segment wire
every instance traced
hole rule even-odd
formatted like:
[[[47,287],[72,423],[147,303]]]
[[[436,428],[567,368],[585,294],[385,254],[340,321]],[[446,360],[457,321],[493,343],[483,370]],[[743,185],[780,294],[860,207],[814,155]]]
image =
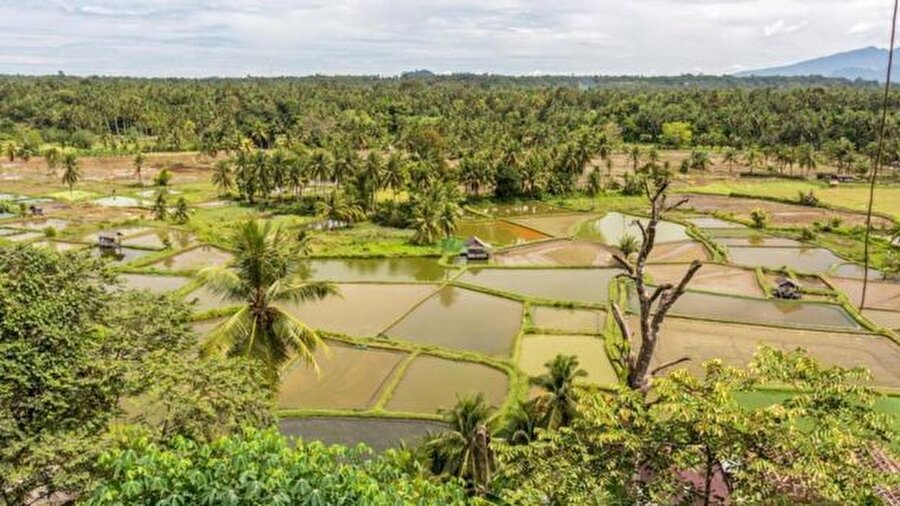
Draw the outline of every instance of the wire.
[[[875,162],[873,166],[870,183],[864,244],[864,272],[862,292],[859,308],[861,312],[865,304],[869,278],[870,256],[869,252],[875,187],[878,173],[883,159],[884,144],[891,83],[891,79],[898,11],[899,0],[895,0],[894,5],[891,29],[890,44],[888,50],[888,61],[882,113],[880,126],[878,147]]]

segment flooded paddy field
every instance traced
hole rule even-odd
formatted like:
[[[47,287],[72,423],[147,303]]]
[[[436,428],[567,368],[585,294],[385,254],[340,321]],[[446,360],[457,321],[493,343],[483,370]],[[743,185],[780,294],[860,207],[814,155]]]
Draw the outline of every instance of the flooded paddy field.
[[[232,254],[220,249],[209,246],[202,246],[185,251],[151,264],[151,267],[168,270],[179,271],[197,270],[211,266],[224,266],[232,262],[235,258]]]
[[[282,409],[301,408],[322,408],[363,410],[373,406],[388,379],[406,355],[405,353],[376,348],[359,348],[330,341],[326,341],[327,349],[318,349],[315,354],[315,359],[320,369],[319,373],[306,363],[299,362],[283,375],[276,401],[278,407]]]
[[[446,425],[440,422],[426,420],[379,418],[349,417],[308,417],[298,418],[291,417],[279,419],[279,428],[282,434],[303,439],[305,441],[317,440],[329,445],[334,444],[353,446],[362,443],[377,451],[381,451],[403,445],[414,446],[430,433],[438,433],[446,429]]]
[[[541,202],[532,202],[534,203],[512,204],[491,204],[487,205],[473,206],[476,211],[496,217],[519,217],[549,214],[559,212],[560,209],[550,204]]]
[[[900,311],[894,311],[870,309],[864,309],[862,312],[863,316],[869,319],[878,325],[896,331],[900,331]]]
[[[41,240],[33,243],[31,245],[50,249],[57,252],[62,252],[81,249],[86,247],[84,244],[50,240]]]
[[[750,212],[755,209],[760,209],[766,212],[771,218],[772,224],[776,226],[806,226],[818,222],[826,222],[833,217],[839,217],[843,223],[850,225],[864,225],[866,217],[862,214],[823,208],[815,208],[793,204],[758,199],[699,194],[689,194],[689,202],[686,207],[699,212],[708,213],[717,212],[731,214],[745,219],[749,219]],[[883,218],[877,217],[873,221],[874,228],[882,228],[890,223]]]
[[[781,247],[729,247],[729,254],[734,264],[749,266],[760,266],[775,269],[786,267],[799,272],[814,273],[827,273],[835,266],[845,261],[827,249],[815,247],[805,248]]]
[[[842,330],[857,330],[862,328],[840,305],[787,300],[751,298],[700,292],[686,292],[671,309],[671,314],[695,318],[717,320],[725,322],[762,323],[786,327],[813,328],[822,328]]]
[[[459,282],[481,286],[501,291],[514,293],[526,297],[548,300],[556,300],[589,303],[604,303],[608,298],[608,285],[621,271],[617,269],[534,269],[494,268],[469,268],[456,280]]]
[[[894,311],[900,311],[900,282],[884,281],[879,281],[877,277],[869,280],[866,298],[866,308]],[[858,306],[861,302],[863,281],[859,279],[832,277],[828,280],[835,288],[846,294],[852,303]]]
[[[123,239],[123,244],[127,246],[134,246],[157,249],[162,249],[169,247],[179,249],[183,249],[193,245],[196,240],[195,236],[190,232],[172,229],[162,228],[154,229],[150,232],[132,236]]]
[[[531,313],[532,324],[537,328],[576,332],[599,333],[602,329],[606,316],[606,312],[597,310],[574,309],[545,306],[532,306]]]
[[[538,231],[548,236],[561,237],[570,237],[576,234],[581,224],[596,217],[596,215],[584,214],[566,214],[562,215],[554,215],[516,218],[511,220],[512,222]]]
[[[507,249],[494,255],[493,262],[499,265],[520,266],[609,266],[614,264],[613,254],[615,250],[602,244],[564,239],[560,239],[525,245]]]
[[[717,264],[704,264],[693,278],[689,286],[693,289],[710,291],[719,293],[760,297],[765,295],[759,285],[754,271],[733,266]],[[689,264],[669,264],[667,265],[649,265],[647,271],[654,283],[660,284],[665,283],[676,285],[689,268]]]
[[[558,355],[572,355],[578,358],[580,368],[584,369],[588,375],[582,381],[600,385],[614,385],[618,380],[614,370],[606,354],[602,338],[595,336],[571,335],[525,335],[522,340],[519,361],[519,367],[530,376],[538,376],[546,372],[545,364],[553,359]]]
[[[523,308],[520,303],[507,299],[460,288],[447,286],[443,288],[413,310],[400,321],[384,332],[388,336],[395,339],[412,341],[419,344],[439,346],[451,349],[473,351],[492,356],[510,356],[513,339],[521,326]]]
[[[114,250],[106,249],[102,249],[95,246],[90,248],[93,256],[119,263],[129,263],[153,253],[153,251],[126,247],[122,247]]]
[[[481,392],[488,403],[494,406],[500,406],[506,398],[508,389],[508,377],[504,372],[486,365],[468,362],[461,362],[425,355],[415,358],[405,372],[385,408],[390,411],[436,414],[439,410],[453,407],[459,398]]]
[[[437,285],[409,284],[393,284],[389,285],[369,284],[341,284],[337,286],[341,294],[318,301],[284,305],[289,312],[312,328],[355,336],[375,336],[381,332],[437,290]]]
[[[656,244],[649,258],[649,262],[656,263],[689,262],[696,260],[701,261],[709,260],[711,257],[705,246],[700,242],[692,240]]]
[[[177,290],[185,286],[191,281],[190,278],[179,276],[157,275],[133,274],[121,274],[119,277],[125,288],[139,290],[148,290],[154,293],[163,293]]]
[[[732,365],[745,367],[759,346],[763,344],[788,350],[800,347],[809,351],[811,355],[827,364],[849,367],[865,366],[872,372],[874,385],[893,388],[900,387],[900,347],[886,337],[875,335],[809,331],[698,321],[680,318],[670,318],[663,326],[654,363],[658,365],[684,357],[692,359],[686,367],[698,373],[703,361],[718,358]]]
[[[219,309],[240,304],[238,302],[227,300],[223,297],[206,286],[201,286],[192,291],[184,297],[184,301],[192,306],[194,313],[201,313],[215,309]]]
[[[30,219],[22,220],[5,223],[5,226],[16,228],[20,228],[36,230],[43,230],[47,228],[52,228],[59,231],[64,230],[70,226],[71,221],[57,218],[32,218]]]
[[[717,238],[716,242],[728,247],[759,247],[772,248],[781,247],[804,248],[804,244],[795,240],[779,237],[763,235],[749,235],[746,237],[731,237]]]
[[[304,270],[303,277],[309,279],[320,281],[351,282],[431,282],[444,280],[449,275],[448,270],[439,265],[438,258],[430,257],[401,257],[399,258],[347,259],[314,259],[305,261],[301,264]]]
[[[627,235],[633,236],[640,242],[642,235],[636,221],[646,225],[648,219],[615,212],[610,212],[601,218],[589,220],[583,223],[578,230],[577,234],[579,238],[599,241],[609,245],[616,246]],[[692,239],[688,234],[685,226],[670,221],[661,221],[657,227],[656,244],[686,241]]]
[[[548,238],[549,236],[538,231],[505,221],[467,221],[459,222],[455,235],[465,239],[474,236],[494,246],[503,246],[519,244]]]

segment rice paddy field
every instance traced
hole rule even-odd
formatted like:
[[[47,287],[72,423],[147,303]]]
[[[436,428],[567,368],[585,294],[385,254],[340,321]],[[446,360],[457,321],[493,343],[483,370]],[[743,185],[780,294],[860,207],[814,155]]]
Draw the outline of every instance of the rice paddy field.
[[[440,413],[466,394],[479,393],[499,409],[508,409],[534,393],[528,378],[542,374],[545,364],[559,354],[577,355],[588,376],[581,383],[592,388],[610,388],[622,380],[605,344],[616,335],[609,306],[629,293],[613,257],[625,235],[641,236],[636,221],[644,219],[632,200],[614,199],[599,202],[480,204],[460,223],[455,235],[462,240],[475,236],[492,246],[490,261],[467,264],[437,248],[409,245],[409,232],[364,224],[346,230],[318,232],[312,256],[300,261],[300,275],[307,280],[334,282],[339,294],[315,302],[285,303],[286,311],[320,333],[328,347],[315,352],[319,371],[300,361],[285,368],[276,402],[283,432],[335,442],[365,442],[379,449],[411,441],[440,428]],[[663,326],[657,363],[688,357],[687,367],[698,372],[703,361],[716,358],[735,365],[746,365],[760,344],[787,349],[802,347],[827,364],[867,367],[872,374],[871,385],[889,394],[900,394],[900,282],[882,279],[877,271],[860,311],[863,266],[827,241],[801,241],[795,229],[839,214],[845,224],[859,224],[859,187],[815,187],[820,198],[842,210],[804,207],[728,195],[736,193],[791,197],[807,183],[764,183],[719,183],[691,188],[691,203],[662,222],[647,274],[650,283],[677,283],[692,260],[705,263]],[[124,248],[108,261],[120,272],[118,288],[167,293],[193,304],[198,341],[206,338],[232,313],[236,303],[204,287],[197,273],[205,267],[226,267],[235,259],[225,240],[229,225],[247,216],[277,221],[294,233],[310,218],[263,214],[219,197],[191,170],[173,185],[196,205],[191,222],[177,226],[153,220],[144,202],[152,197],[146,188],[128,187],[113,198],[98,187],[83,192],[47,191],[22,183],[20,192],[4,194],[3,200],[43,199],[47,216],[27,220],[13,214],[0,215],[0,241],[33,244],[61,251],[85,250],[100,255],[96,245],[100,234],[118,234]],[[781,277],[795,279],[805,291],[801,301],[773,299],[772,289]],[[765,231],[747,227],[748,213],[759,206],[771,212],[772,223]],[[881,210],[887,215],[900,216],[899,199],[884,198]],[[895,406],[897,397],[886,397],[885,407]],[[764,402],[768,393],[747,402]]]

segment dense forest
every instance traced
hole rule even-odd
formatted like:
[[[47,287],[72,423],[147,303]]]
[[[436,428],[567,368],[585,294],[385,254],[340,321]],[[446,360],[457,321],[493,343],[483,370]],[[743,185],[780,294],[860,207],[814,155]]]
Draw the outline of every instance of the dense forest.
[[[206,152],[238,149],[244,140],[264,149],[283,141],[315,148],[350,147],[360,149],[410,146],[423,132],[438,132],[450,160],[474,153],[523,150],[558,146],[581,139],[605,135],[623,142],[680,147],[695,146],[769,149],[806,146],[818,152],[841,149],[868,154],[875,140],[881,100],[879,88],[871,83],[815,78],[790,79],[687,76],[675,78],[514,77],[462,75],[442,77],[419,73],[401,78],[339,77],[217,79],[213,80],[49,77],[0,77],[0,142],[13,143],[24,156],[38,156],[47,143],[103,152],[199,150]],[[686,125],[691,135],[667,135],[666,125]],[[888,148],[890,161],[898,159],[896,141]],[[890,117],[890,132],[896,131],[897,117]],[[893,95],[893,105],[900,103],[900,95]]]

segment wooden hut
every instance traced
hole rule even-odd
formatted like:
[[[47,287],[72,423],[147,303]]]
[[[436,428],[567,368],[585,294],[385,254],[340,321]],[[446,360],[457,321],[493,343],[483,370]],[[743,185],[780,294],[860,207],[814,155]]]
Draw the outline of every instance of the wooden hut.
[[[465,242],[463,256],[465,256],[467,260],[488,260],[490,257],[491,245],[483,241],[476,236],[472,236]]]
[[[776,287],[773,293],[774,297],[782,299],[792,299],[794,300],[802,298],[802,288],[800,284],[792,279],[783,276],[776,279]]]

